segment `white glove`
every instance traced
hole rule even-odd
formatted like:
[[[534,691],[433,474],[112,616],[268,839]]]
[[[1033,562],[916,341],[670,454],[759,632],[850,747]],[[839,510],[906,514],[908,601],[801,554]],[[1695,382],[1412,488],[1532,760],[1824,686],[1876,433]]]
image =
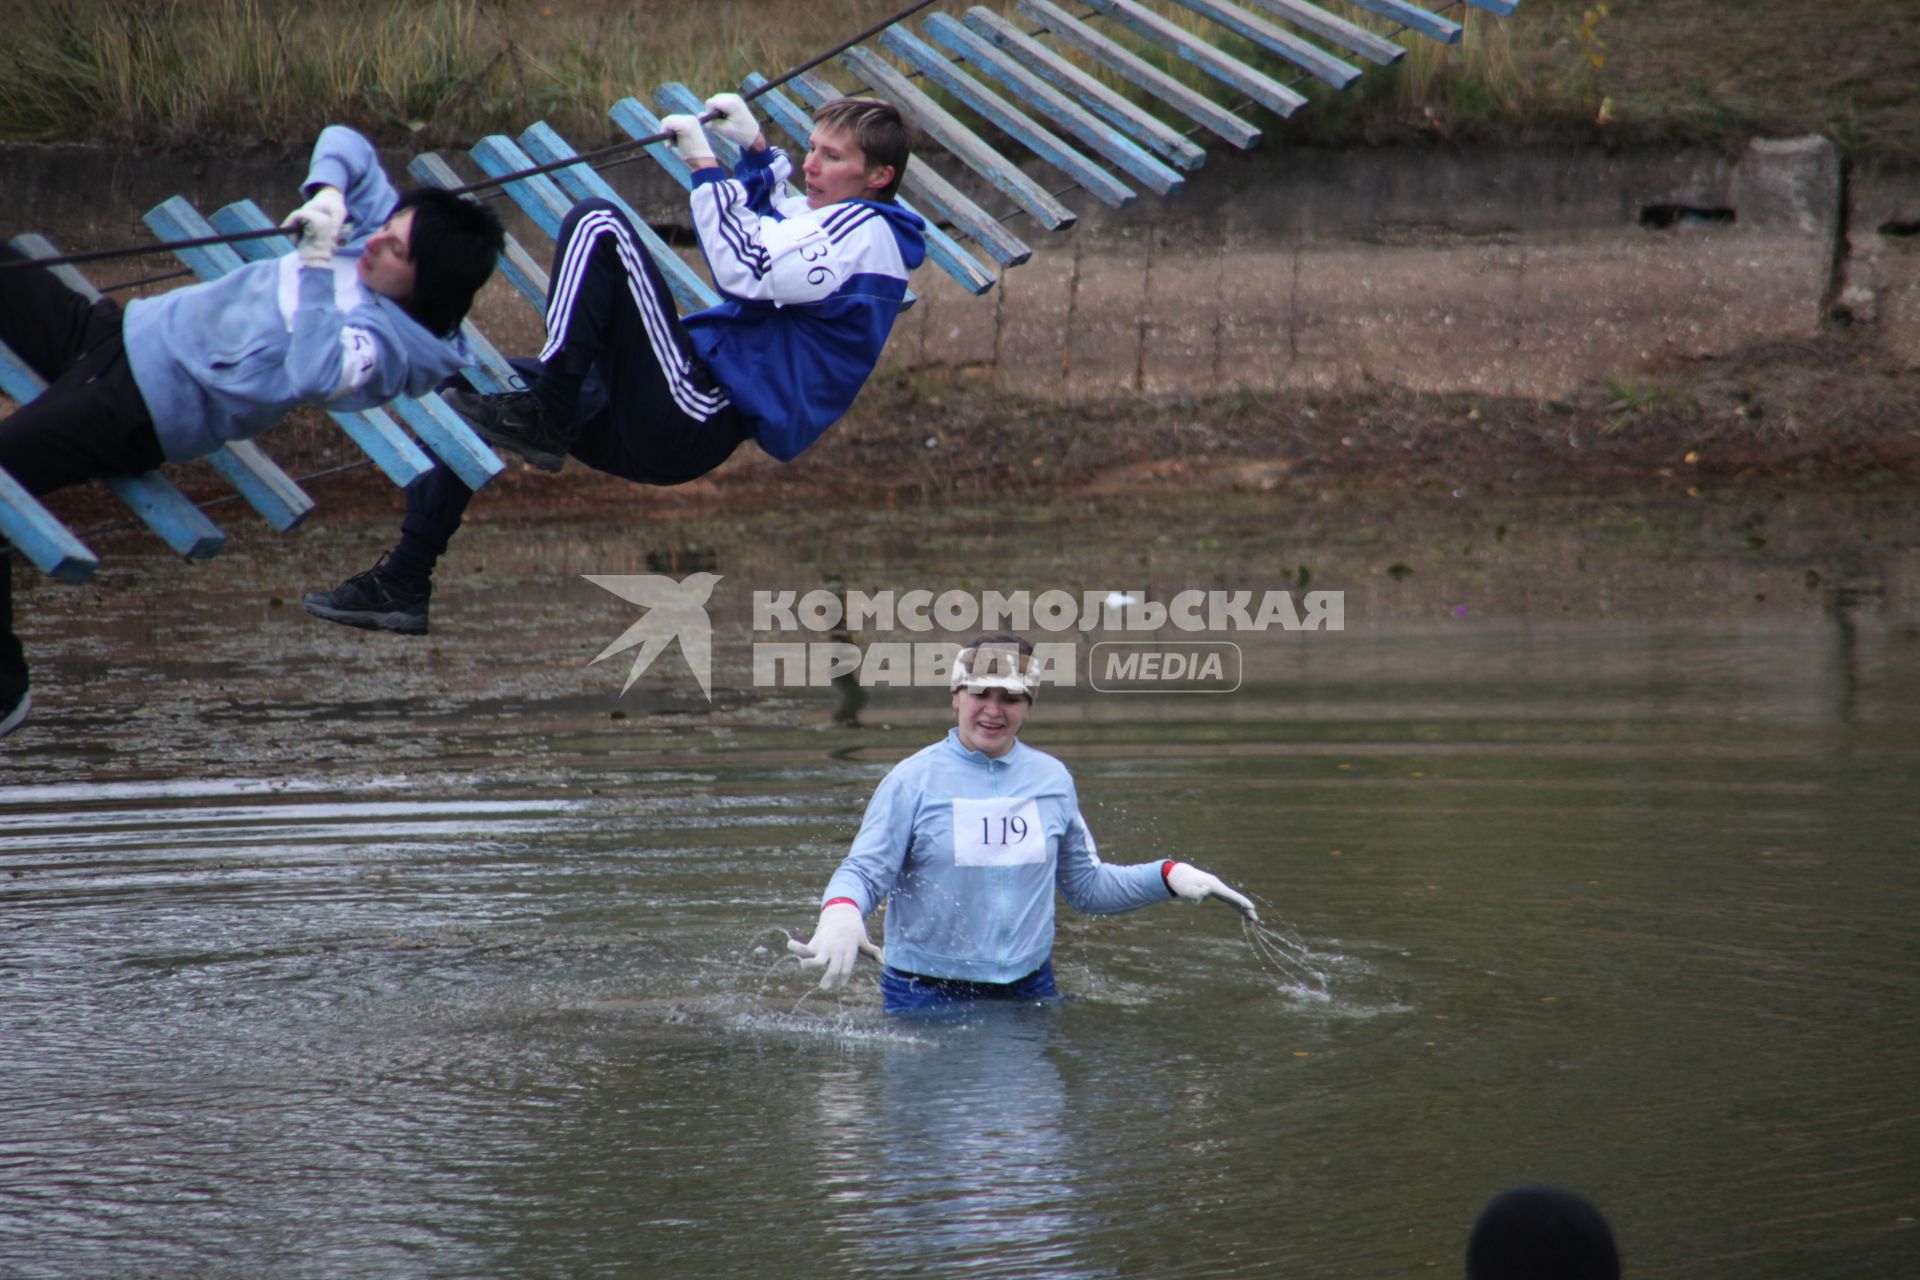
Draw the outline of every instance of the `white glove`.
[[[750,147],[761,135],[761,128],[752,115],[747,103],[741,95],[730,93],[721,93],[708,98],[704,105],[717,114],[708,123],[714,133],[742,148]]]
[[[697,118],[691,115],[675,113],[665,116],[660,121],[662,129],[671,136],[672,145],[682,160],[691,163],[701,160],[713,160],[712,148]]]
[[[1217,877],[1184,862],[1175,862],[1166,870],[1165,881],[1174,894],[1186,901],[1197,903],[1213,896],[1233,906],[1249,919],[1258,922],[1257,909],[1248,898],[1229,887]]]
[[[863,917],[857,906],[848,901],[835,901],[822,908],[813,937],[805,943],[789,938],[788,950],[801,957],[801,968],[825,968],[819,989],[832,990],[844,984],[860,954],[868,954],[878,962],[882,954],[867,937]]]
[[[348,229],[346,204],[340,190],[324,185],[307,203],[291,213],[282,225],[286,229],[299,228],[299,237],[296,250],[304,266],[327,268],[337,247],[346,242]]]

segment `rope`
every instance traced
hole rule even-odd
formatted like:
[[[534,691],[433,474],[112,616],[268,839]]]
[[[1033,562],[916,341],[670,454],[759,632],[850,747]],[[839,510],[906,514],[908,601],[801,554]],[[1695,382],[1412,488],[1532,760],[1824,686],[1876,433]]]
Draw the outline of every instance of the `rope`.
[[[183,240],[75,253],[56,257],[0,262],[0,273],[15,266],[36,265],[46,267],[99,261],[114,258],[215,246],[286,234],[281,227]],[[633,151],[672,139],[672,134],[664,131],[651,135],[618,143],[559,161],[539,165],[450,190],[455,195],[469,195],[566,168]],[[783,85],[933,4],[938,0],[917,0],[889,18],[863,31],[830,50],[792,68],[741,96],[750,101]],[[708,111],[696,117],[704,123],[715,117]]]

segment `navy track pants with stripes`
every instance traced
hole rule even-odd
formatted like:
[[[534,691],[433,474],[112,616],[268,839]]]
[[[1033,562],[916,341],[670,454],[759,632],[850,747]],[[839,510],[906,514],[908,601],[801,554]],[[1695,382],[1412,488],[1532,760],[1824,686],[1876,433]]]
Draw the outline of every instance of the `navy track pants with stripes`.
[[[592,198],[573,207],[560,228],[549,287],[548,340],[536,366],[517,361],[549,414],[578,424],[570,454],[595,469],[643,484],[672,485],[698,478],[719,467],[748,435],[730,404],[697,357],[675,311],[667,282],[616,205]],[[397,561],[415,573],[428,572],[460,525],[473,492],[442,464],[410,484]]]

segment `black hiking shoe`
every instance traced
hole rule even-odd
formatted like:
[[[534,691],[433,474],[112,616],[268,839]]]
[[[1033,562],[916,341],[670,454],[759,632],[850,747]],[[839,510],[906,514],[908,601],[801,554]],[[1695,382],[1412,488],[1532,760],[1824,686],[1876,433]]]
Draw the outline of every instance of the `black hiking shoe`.
[[[537,469],[559,472],[573,440],[571,425],[555,421],[532,392],[515,392],[485,396],[459,389],[443,391],[443,399],[463,417],[488,444],[512,450]]]
[[[388,553],[383,553],[375,565],[329,591],[308,593],[304,599],[305,610],[316,617],[359,628],[413,635],[429,633],[428,613],[431,589],[430,581],[416,586],[401,581],[387,569]]]

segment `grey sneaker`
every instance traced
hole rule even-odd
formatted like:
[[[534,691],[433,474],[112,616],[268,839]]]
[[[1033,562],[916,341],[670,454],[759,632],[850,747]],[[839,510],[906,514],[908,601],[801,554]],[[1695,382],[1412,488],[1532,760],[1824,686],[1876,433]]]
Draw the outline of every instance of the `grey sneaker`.
[[[516,452],[531,465],[544,471],[559,472],[573,440],[571,425],[555,421],[532,392],[515,392],[485,396],[459,389],[443,391],[443,399],[463,417],[486,442]]]
[[[388,554],[384,552],[374,566],[329,591],[308,593],[303,600],[307,612],[323,619],[363,629],[383,630],[400,634],[427,634],[431,582],[416,587],[401,581],[387,571]]]

